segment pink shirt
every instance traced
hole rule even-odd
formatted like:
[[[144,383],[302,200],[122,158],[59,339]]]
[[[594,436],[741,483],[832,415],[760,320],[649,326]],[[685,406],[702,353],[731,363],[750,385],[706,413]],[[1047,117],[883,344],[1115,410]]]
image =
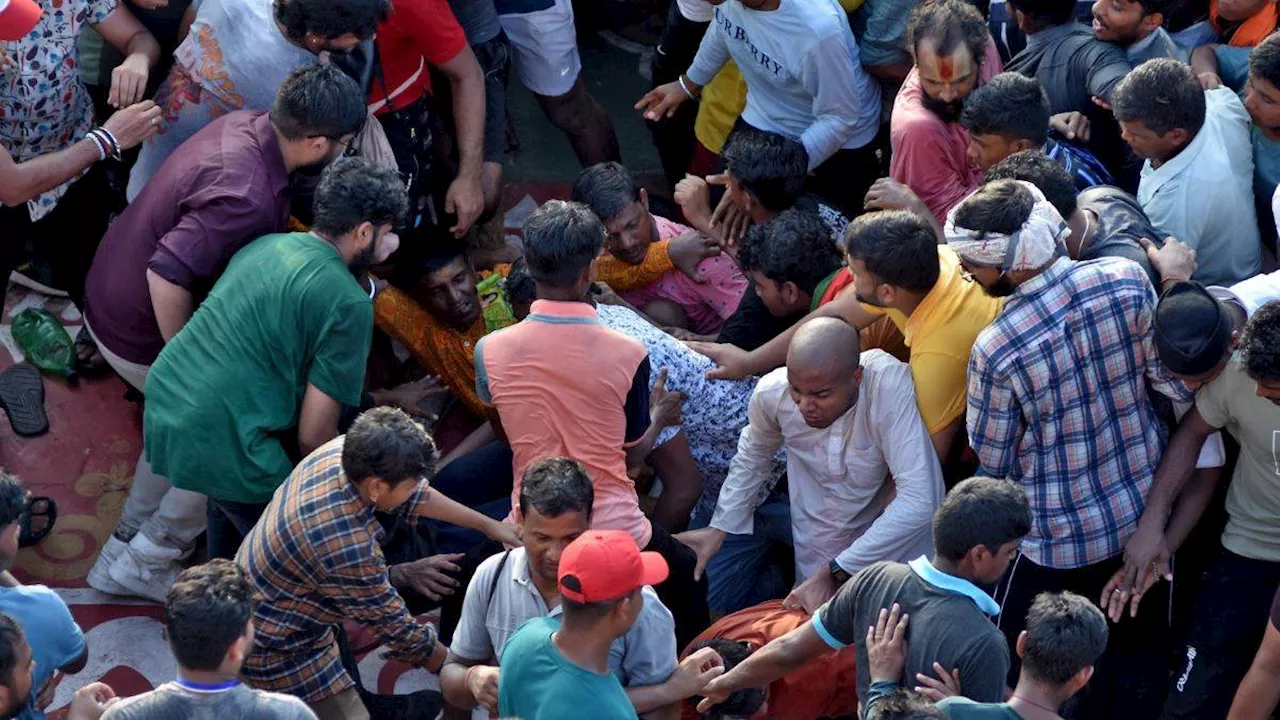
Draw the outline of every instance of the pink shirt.
[[[689,318],[694,332],[705,335],[718,333],[726,320],[735,312],[747,287],[747,280],[731,257],[723,254],[705,259],[697,267],[706,278],[706,283],[698,283],[679,270],[670,270],[648,286],[620,294],[622,298],[639,308],[654,300],[665,299],[679,304]],[[653,214],[659,240],[668,240],[693,229]]]
[[[967,157],[968,133],[959,122],[946,123],[923,105],[918,69],[913,67],[896,97],[891,118],[891,141],[892,151],[890,173],[892,178],[909,186],[922,200],[939,221],[945,221],[948,211],[977,187],[982,179],[982,173]],[[994,43],[989,40],[985,59],[979,71],[979,82],[984,83],[1001,71],[1002,65]]]
[[[476,384],[480,399],[494,406],[514,454],[512,508],[517,507],[522,478],[528,465],[545,458],[564,456],[581,461],[591,478],[595,492],[591,528],[627,530],[642,549],[651,541],[651,523],[640,510],[634,484],[627,474],[625,453],[627,397],[637,372],[648,356],[642,343],[601,325],[593,306],[586,303],[536,300],[526,320],[483,337],[475,346]]]

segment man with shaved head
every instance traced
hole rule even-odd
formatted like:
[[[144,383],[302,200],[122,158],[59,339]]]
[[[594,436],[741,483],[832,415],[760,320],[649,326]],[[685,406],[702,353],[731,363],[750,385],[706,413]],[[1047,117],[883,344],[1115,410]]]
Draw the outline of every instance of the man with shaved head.
[[[751,550],[769,541],[756,535],[755,518],[765,513],[758,500],[775,452],[786,448],[790,523],[797,583],[783,605],[811,613],[833,596],[839,585],[864,567],[881,560],[908,560],[933,551],[928,522],[943,496],[942,471],[915,401],[915,392],[908,366],[879,349],[860,352],[859,330],[837,318],[817,318],[800,327],[790,343],[786,365],[761,378],[748,408],[748,418],[709,527],[676,536],[699,553],[698,573],[710,563],[711,600],[715,610],[733,611],[742,607],[718,592],[721,578],[758,576],[767,552]]]

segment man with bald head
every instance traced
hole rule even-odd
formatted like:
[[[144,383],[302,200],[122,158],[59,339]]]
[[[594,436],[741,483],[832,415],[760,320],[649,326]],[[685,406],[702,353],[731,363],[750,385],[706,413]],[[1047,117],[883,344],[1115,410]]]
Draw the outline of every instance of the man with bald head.
[[[676,536],[699,553],[699,573],[719,553],[730,556],[735,567],[728,572],[711,572],[712,598],[717,598],[717,577],[756,577],[765,554],[749,552],[760,491],[768,478],[773,455],[782,447],[786,449],[791,526],[797,584],[783,605],[812,612],[832,597],[840,584],[862,568],[881,560],[906,560],[933,552],[929,522],[943,495],[942,471],[915,401],[915,391],[908,366],[880,350],[860,351],[858,330],[838,318],[817,318],[799,328],[790,343],[786,365],[767,374],[758,383],[748,408],[748,424],[743,430],[709,527]],[[715,610],[733,611],[741,608],[728,604]]]

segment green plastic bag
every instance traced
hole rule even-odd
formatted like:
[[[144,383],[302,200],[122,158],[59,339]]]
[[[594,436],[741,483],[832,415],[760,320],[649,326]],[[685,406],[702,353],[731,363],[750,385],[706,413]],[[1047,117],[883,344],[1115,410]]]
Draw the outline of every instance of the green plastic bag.
[[[73,384],[78,383],[74,342],[60,322],[45,309],[29,308],[22,311],[13,319],[11,330],[15,341],[30,363],[45,372],[60,375]]]
[[[482,307],[482,315],[486,324],[486,332],[491,332],[515,324],[516,320],[511,306],[507,303],[504,290],[505,278],[495,272],[479,282],[477,288]]]

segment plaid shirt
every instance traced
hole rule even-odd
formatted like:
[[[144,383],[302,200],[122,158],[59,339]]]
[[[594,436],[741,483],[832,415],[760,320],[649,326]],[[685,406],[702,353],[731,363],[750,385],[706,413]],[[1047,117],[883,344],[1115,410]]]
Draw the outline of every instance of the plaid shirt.
[[[355,686],[342,666],[333,628],[349,618],[370,628],[390,649],[389,657],[417,665],[425,664],[436,644],[434,628],[410,615],[402,599],[391,586],[381,547],[386,533],[341,469],[342,436],[313,451],[288,477],[241,548],[236,559],[255,587],[257,603],[254,615],[255,648],[241,670],[245,680],[256,687],[293,695],[314,703]],[[411,517],[421,516],[430,492],[425,482],[401,509]]]
[[[1032,562],[1052,568],[1076,568],[1105,560],[1121,553],[1125,539],[1136,529],[1164,445],[1166,431],[1149,401],[1146,379],[1157,393],[1184,402],[1193,397],[1165,371],[1154,350],[1152,324],[1156,296],[1145,273],[1133,261],[1110,258],[1078,263],[1061,257],[1040,275],[1021,285],[1007,300],[1000,315],[977,337],[970,359],[967,421],[969,436],[984,475],[1016,481],[1027,492],[1032,512],[1032,527],[1021,548]]]
[[[1043,148],[1045,154],[1062,165],[1073,178],[1077,191],[1082,191],[1094,186],[1114,184],[1114,179],[1108,170],[1094,154],[1083,148],[1070,143],[1048,138]]]

